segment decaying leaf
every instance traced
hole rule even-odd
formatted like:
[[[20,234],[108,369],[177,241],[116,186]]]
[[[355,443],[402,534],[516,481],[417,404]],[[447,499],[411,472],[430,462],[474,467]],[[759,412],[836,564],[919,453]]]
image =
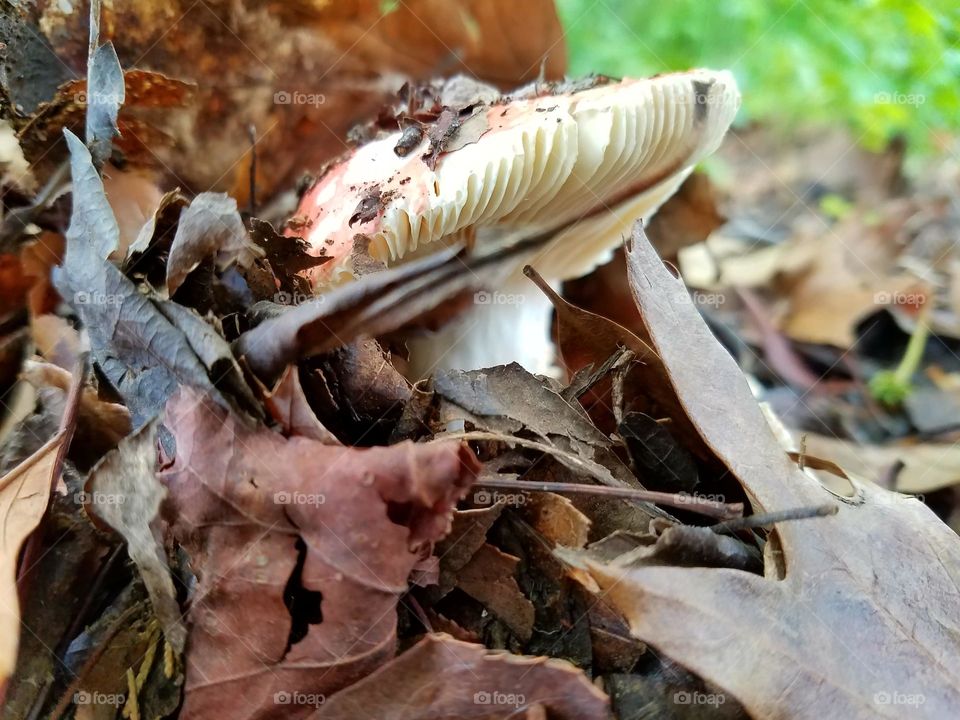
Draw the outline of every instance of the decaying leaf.
[[[77,411],[77,425],[72,446],[71,459],[85,468],[115,447],[131,430],[130,412],[122,405],[101,400],[93,388],[87,386],[82,390]],[[51,364],[27,360],[20,376],[36,388],[39,398],[51,412],[60,413],[65,409],[68,392],[71,384],[71,374],[60,367]]]
[[[304,1],[265,4],[250,0],[196,4],[183,0],[158,4],[152,0],[136,0],[121,4],[103,3],[102,40],[111,40],[123,66],[148,67],[169,76],[196,83],[196,91],[186,108],[161,116],[140,112],[119,115],[125,151],[141,163],[151,163],[191,189],[231,190],[242,204],[248,201],[250,166],[249,125],[257,127],[257,194],[271,194],[343,151],[347,129],[375,110],[402,82],[401,75],[419,78],[462,72],[510,87],[535,80],[544,60],[547,79],[561,78],[566,64],[560,21],[550,0],[536,0],[518,5],[510,0],[411,0],[395,5],[389,13],[379,0],[321,3]],[[40,101],[50,100],[64,81],[82,74],[87,60],[87,16],[70,5],[42,1],[0,37],[15,59],[7,83],[12,103],[32,112]],[[165,88],[147,93],[148,97],[165,98]],[[128,70],[128,106],[136,99],[131,89]],[[52,126],[47,133],[57,135],[60,127]]]
[[[489,611],[499,618],[523,641],[528,641],[532,634],[534,619],[534,606],[522,593],[514,577],[519,562],[518,558],[503,552],[489,544],[483,544],[473,555],[469,562],[458,571],[457,586],[486,607]]]
[[[688,419],[669,389],[666,369],[645,335],[639,335],[614,321],[572,305],[557,294],[531,266],[523,270],[548,297],[556,310],[558,318],[558,342],[565,365],[571,373],[591,364],[598,368],[620,347],[630,349],[638,361],[626,369],[622,383],[631,387],[634,393],[648,398],[655,408],[671,419],[671,434],[675,434],[687,450],[700,457],[707,455]],[[599,426],[607,424],[609,415],[617,416],[609,380],[604,380],[601,384],[591,390],[582,402],[591,410]],[[642,331],[642,325],[636,325],[635,330]]]
[[[896,483],[893,489],[903,493],[927,493],[943,488],[960,484],[960,448],[955,444],[922,443],[900,446],[862,445],[814,433],[804,433],[805,451],[811,455],[830,459],[845,470],[878,484],[885,474],[898,461],[904,465],[896,475]],[[795,442],[791,450],[800,450],[800,442]]]
[[[459,248],[454,246],[425,257],[387,270],[366,275],[357,281],[340,287],[261,323],[238,339],[237,352],[262,379],[273,379],[290,363],[345,345],[357,339],[374,337],[400,329],[431,314],[450,312],[450,307],[466,306],[476,289],[491,284],[511,271],[511,260],[546,242],[549,237],[538,237],[488,255],[472,257],[460,257]]]
[[[113,44],[108,42],[99,47],[91,54],[88,69],[86,126],[86,142],[95,165],[99,167],[110,157],[113,138],[120,134],[117,125],[117,117],[124,100],[125,86],[123,72]]]
[[[113,528],[126,540],[128,554],[139,570],[150,597],[154,610],[162,625],[166,640],[179,652],[183,651],[186,634],[163,547],[151,529],[166,493],[164,487],[156,480],[156,422],[151,422],[122,441],[117,449],[108,454],[91,472],[85,488],[86,504],[90,513]]]
[[[618,431],[639,475],[647,480],[651,487],[676,491],[692,492],[699,482],[697,467],[692,457],[673,437],[666,428],[654,418],[639,412],[627,412],[618,426]]]
[[[330,352],[310,363],[310,372],[306,373],[304,383],[310,393],[318,415],[336,432],[345,438],[357,438],[357,444],[376,444],[379,438],[385,438],[387,429],[392,428],[411,394],[410,384],[395,368],[389,356],[374,339],[354,342]]]
[[[960,650],[958,644],[960,554],[955,535],[922,504],[870,484],[854,482],[851,499],[834,499],[840,510],[834,516],[779,525],[767,544],[764,578],[737,570],[666,567],[623,569],[587,561],[587,568],[610,600],[624,613],[636,635],[741,701],[748,712],[759,717],[815,718],[840,715],[852,718],[900,717],[904,701],[892,702],[890,698],[907,698],[924,717],[947,717],[960,701]],[[653,346],[669,370],[671,386],[707,445],[742,484],[757,512],[824,504],[834,496],[796,466],[781,449],[732,359],[710,335],[683,287],[662,264],[638,225],[627,247],[631,284]]]
[[[189,310],[171,303],[164,306],[165,314],[106,258],[117,248],[118,228],[88,151],[72,133],[67,132],[73,180],[73,213],[68,231],[64,265],[55,272],[55,283],[62,296],[72,305],[89,333],[94,358],[128,404],[137,427],[156,414],[180,383],[193,385],[226,403],[226,399],[210,380],[207,370],[219,365],[235,378],[239,373],[224,340]]]
[[[296,435],[310,438],[331,445],[340,445],[339,441],[319,420],[306,399],[299,378],[299,374],[296,366],[288,366],[272,390],[265,394],[264,401],[269,413],[282,427],[286,435]]]
[[[597,429],[579,406],[566,400],[545,381],[533,375],[515,363],[483,370],[438,372],[433,380],[435,390],[446,402],[441,409],[441,422],[465,421],[491,432],[488,438],[548,453],[572,470],[593,478],[605,484],[639,488],[639,482],[615,454],[610,439]],[[521,428],[534,433],[544,442],[533,441],[514,437]],[[649,512],[658,512],[654,507]]]
[[[245,718],[303,717],[310,711],[309,702],[280,708],[287,694],[317,700],[360,679],[394,655],[396,635],[396,604],[423,549],[448,532],[453,505],[472,483],[478,466],[472,451],[458,443],[423,445],[403,443],[388,448],[354,449],[332,446],[302,437],[285,438],[266,429],[251,427],[192,390],[184,389],[169,404],[164,422],[175,439],[176,456],[161,476],[170,493],[175,533],[190,554],[199,582],[191,600],[189,648],[183,718],[205,718],[214,715]]]
[[[557,312],[558,344],[562,361],[569,372],[573,373],[591,363],[598,367],[619,347],[624,347],[634,352],[637,360],[642,361],[653,352],[647,343],[626,328],[611,320],[573,305],[560,296],[532,267],[528,266],[523,271],[547,296]]]
[[[476,509],[454,511],[450,533],[436,544],[435,552],[439,560],[439,575],[438,582],[427,590],[434,601],[446,595],[456,584],[457,574],[485,543],[487,533],[504,508],[504,503],[497,503],[488,507]]]
[[[0,541],[0,623],[0,699],[16,662],[20,633],[20,620],[17,575],[21,546],[45,514],[52,485],[52,476],[64,438],[58,434],[26,460],[0,479],[0,521],[2,528]]]
[[[212,259],[221,270],[235,263],[246,268],[260,252],[250,241],[237,208],[236,200],[222,193],[201,193],[192,200],[187,208],[182,211],[167,263],[167,290],[172,296],[195,268],[205,259]]]
[[[673,196],[654,215],[647,230],[648,236],[660,255],[667,259],[675,257],[682,248],[702,242],[715,230],[722,225],[725,219],[718,210],[716,194],[708,175],[702,172],[693,172],[684,182]]]
[[[482,646],[458,641],[447,635],[436,634],[427,636],[411,649],[388,663],[364,680],[334,695],[318,712],[311,716],[311,720],[355,720],[359,718],[377,718],[383,720],[442,720],[453,718],[494,720],[512,718],[555,718],[559,720],[606,720],[608,713],[607,698],[571,665],[563,661],[490,652]]]

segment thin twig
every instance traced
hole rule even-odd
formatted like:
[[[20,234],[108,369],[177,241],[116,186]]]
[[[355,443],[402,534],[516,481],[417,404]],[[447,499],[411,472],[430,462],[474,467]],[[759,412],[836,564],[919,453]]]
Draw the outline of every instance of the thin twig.
[[[744,509],[742,503],[727,504],[694,495],[669,493],[622,487],[558,482],[547,482],[481,478],[476,481],[476,486],[539,492],[552,492],[562,494],[581,494],[632,499],[687,510],[718,519],[738,518]]]
[[[84,351],[78,358],[73,373],[72,379],[65,402],[65,407],[58,430],[58,435],[61,439],[61,443],[58,449],[51,479],[51,495],[55,491],[57,482],[60,477],[67,452],[69,449],[74,432],[88,367],[87,363],[88,355]]]
[[[127,627],[127,621],[143,608],[141,604],[135,604],[128,608],[115,619],[100,645],[90,654],[65,691],[49,716],[50,720],[58,720],[73,702],[73,698],[83,679],[97,663],[120,632]]]
[[[609,469],[597,463],[548,444],[493,432],[472,431],[459,433],[445,433],[435,438],[438,443],[447,440],[482,441],[490,441],[519,446],[549,454],[585,472],[605,485],[619,487],[630,487],[626,483],[615,478]]]
[[[85,599],[66,632],[62,636],[55,653],[60,662],[66,666],[64,656],[71,642],[79,633],[83,626],[95,601],[103,587],[109,572],[124,549],[124,545],[118,544],[111,554],[101,565],[93,582],[86,594]],[[53,687],[52,680],[47,680],[38,694],[28,715],[26,720],[36,720],[39,716],[48,699],[49,694]]]
[[[256,133],[256,128],[252,123],[248,127],[248,136],[250,143],[250,147],[251,159],[249,173],[249,210],[251,217],[255,217],[257,209],[256,200],[256,183],[257,161],[256,144],[257,140]]]
[[[434,630],[428,616],[423,608],[411,592],[405,595],[404,601],[409,603],[410,609],[420,622],[428,633],[433,633]]]
[[[730,533],[742,530],[768,526],[779,522],[829,516],[838,513],[838,506],[834,504],[791,509],[768,513],[755,514],[750,516],[728,520],[711,526],[712,531],[719,533]]]

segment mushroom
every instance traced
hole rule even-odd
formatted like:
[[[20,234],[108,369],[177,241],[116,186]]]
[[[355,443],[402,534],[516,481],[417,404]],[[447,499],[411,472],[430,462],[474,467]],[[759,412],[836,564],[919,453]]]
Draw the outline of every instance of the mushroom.
[[[471,369],[516,361],[533,372],[550,372],[555,352],[550,337],[551,304],[520,272],[530,262],[551,285],[583,275],[609,259],[616,245],[637,218],[647,218],[677,189],[696,163],[716,149],[739,108],[739,94],[731,73],[695,70],[643,79],[626,79],[581,89],[554,88],[551,95],[534,91],[463,109],[445,108],[426,133],[399,131],[363,145],[332,167],[304,195],[289,232],[303,235],[315,252],[334,256],[333,260],[311,271],[310,278],[317,292],[351,279],[368,270],[409,260],[453,243],[466,242],[478,253],[535,235],[557,232],[530,257],[523,257],[504,285],[476,293],[474,307],[432,334],[409,339],[411,376],[422,377],[436,369]]]

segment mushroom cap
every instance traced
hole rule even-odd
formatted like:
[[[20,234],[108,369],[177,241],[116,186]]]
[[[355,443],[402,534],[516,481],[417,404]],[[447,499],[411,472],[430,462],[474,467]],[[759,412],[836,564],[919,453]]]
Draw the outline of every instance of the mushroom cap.
[[[635,219],[649,215],[677,189],[694,165],[717,148],[738,110],[740,99],[733,76],[725,71],[696,70],[644,79],[629,79],[572,92],[497,101],[464,120],[432,170],[423,159],[430,146],[427,137],[403,157],[394,152],[402,132],[365,144],[332,168],[302,197],[295,234],[302,234],[317,253],[332,255],[334,260],[311,271],[315,287],[336,284],[354,275],[353,251],[357,234],[369,237],[368,254],[388,265],[431,250],[430,243],[471,238],[479,249],[558,229],[558,235],[542,248],[534,262],[543,276],[559,280],[582,275],[605,260]]]

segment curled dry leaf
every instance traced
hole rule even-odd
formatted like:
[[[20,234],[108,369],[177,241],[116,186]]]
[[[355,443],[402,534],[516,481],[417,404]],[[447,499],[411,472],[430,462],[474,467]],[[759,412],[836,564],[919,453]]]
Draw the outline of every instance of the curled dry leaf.
[[[547,717],[557,720],[606,720],[609,716],[608,700],[579,670],[565,661],[492,652],[480,645],[458,641],[445,634],[432,634],[367,678],[330,698],[310,720],[355,720],[359,718],[377,718],[381,720],[444,720],[451,718],[491,720],[522,717]],[[538,705],[543,713],[538,715],[532,712]]]
[[[341,286],[311,301],[304,303],[260,324],[242,335],[237,342],[237,351],[261,379],[274,380],[288,364],[310,356],[324,353],[358,339],[374,337],[395,331],[435,314],[449,314],[450,308],[472,303],[475,289],[494,284],[510,271],[517,257],[546,242],[550,238],[544,235],[487,255],[461,257],[458,247],[451,247],[399,266],[364,276],[356,282]]]
[[[649,480],[648,484],[655,488],[683,492],[692,492],[699,482],[696,464],[692,457],[676,440],[665,427],[654,418],[639,412],[627,412],[617,428],[636,470],[641,477]]]
[[[643,361],[654,353],[645,341],[623,326],[605,317],[573,305],[560,296],[532,266],[526,266],[523,273],[532,280],[549,299],[557,314],[557,342],[560,352],[560,358],[568,372],[572,374],[591,363],[598,368],[621,346],[633,351],[636,360]]]
[[[256,408],[225,340],[191,310],[171,302],[154,302],[107,259],[118,246],[118,225],[104,193],[103,184],[92,163],[89,152],[77,137],[68,131],[64,133],[71,152],[71,171],[73,182],[73,207],[63,265],[54,274],[56,288],[78,314],[89,335],[93,357],[130,408],[135,426],[139,427],[156,414],[179,385],[186,384],[207,392],[224,404],[228,402],[208,374],[218,378],[218,386],[232,389],[248,409]]]
[[[696,171],[688,176],[676,193],[662,206],[651,220],[648,230],[648,236],[660,255],[665,258],[675,258],[680,249],[702,242],[708,238],[712,232],[723,225],[725,219],[718,209],[716,194],[707,173]],[[622,256],[617,258],[622,279]]]
[[[299,378],[298,366],[290,365],[284,372],[272,390],[264,391],[264,403],[271,417],[281,425],[285,435],[289,436],[293,435],[307,437],[329,445],[341,445],[340,441],[319,420],[305,397]]]
[[[549,382],[533,375],[516,363],[473,371],[446,371],[437,373],[433,380],[435,392],[446,401],[441,409],[440,420],[445,422],[466,420],[477,427],[493,431],[466,433],[465,437],[497,441],[547,453],[576,473],[593,478],[606,485],[638,488],[640,483],[614,453],[611,441],[597,429],[579,406],[566,400],[549,386]],[[539,442],[515,436],[522,428],[544,439]],[[658,509],[645,503],[637,503],[640,513],[660,514]]]
[[[70,459],[84,469],[115,447],[131,430],[131,415],[125,406],[100,399],[95,389],[86,386],[81,393],[77,410],[77,424]],[[41,401],[49,410],[61,413],[65,407],[72,377],[69,372],[53,364],[27,360],[24,365],[20,376],[36,388]],[[56,316],[43,316],[51,319]]]
[[[504,503],[497,503],[488,507],[476,509],[454,511],[451,529],[447,536],[438,542],[435,547],[435,554],[439,561],[439,575],[438,582],[426,590],[434,602],[449,593],[456,584],[457,575],[485,543],[487,533],[500,515],[504,507]]]
[[[601,563],[585,563],[600,587],[627,618],[635,635],[740,700],[748,713],[763,718],[900,717],[902,708],[885,700],[894,696],[914,698],[917,715],[932,718],[949,717],[960,702],[960,648],[958,642],[960,551],[956,536],[923,504],[869,484],[849,481],[854,490],[834,516],[781,524],[768,540],[764,577],[732,569],[663,567],[619,568]],[[741,483],[757,511],[773,511],[824,504],[834,496],[790,460],[771,431],[735,362],[711,335],[683,287],[664,266],[637,226],[627,249],[631,286],[653,346],[669,371],[671,387],[705,443]]]
[[[200,193],[181,214],[168,258],[166,281],[168,291],[172,296],[195,268],[205,259],[213,259],[219,269],[223,270],[233,264],[248,267],[261,252],[250,240],[238,210],[236,200],[222,193],[208,193]]]
[[[175,534],[190,554],[199,582],[191,601],[188,665],[182,718],[247,718],[304,717],[309,707],[275,704],[275,693],[329,695],[368,674],[393,656],[396,639],[396,604],[423,549],[447,533],[453,507],[473,481],[479,466],[471,450],[458,443],[415,445],[408,443],[363,450],[331,446],[301,436],[287,439],[266,429],[249,427],[201,395],[184,388],[168,405],[165,422],[175,438],[176,454],[172,465],[160,475],[170,492]]]
[[[393,428],[411,394],[410,383],[395,369],[390,357],[375,340],[369,339],[355,342],[333,351],[311,363],[311,368],[304,378],[304,385],[318,414],[336,432],[342,433],[342,437],[356,438],[355,444],[378,444],[377,439],[385,435],[381,430]]]
[[[88,65],[86,128],[86,143],[89,148],[95,165],[99,168],[111,155],[113,138],[120,134],[117,125],[117,117],[124,100],[125,88],[124,76],[113,43],[106,42],[91,53]]]
[[[151,528],[166,493],[165,488],[158,481],[155,475],[157,455],[156,443],[157,431],[156,422],[151,422],[134,434],[127,437],[92,470],[85,487],[88,512],[117,531],[126,541],[128,554],[139,570],[155,612],[163,627],[165,638],[180,654],[184,651],[186,633],[164,549]]]
[[[527,500],[521,508],[524,519],[545,538],[554,544],[574,548],[581,548],[587,543],[591,522],[588,517],[578,510],[569,499],[554,493],[541,492],[530,494]]]
[[[46,510],[52,485],[52,477],[64,437],[58,434],[23,462],[0,479],[0,570],[0,699],[2,699],[7,681],[16,663],[20,632],[20,620],[17,575],[21,546],[41,520]]]
[[[147,175],[130,171],[121,171],[108,164],[103,171],[104,190],[117,221],[119,231],[118,246],[113,256],[123,258],[146,224],[152,229],[155,216],[166,201],[164,195],[154,181]]]
[[[671,428],[684,447],[701,457],[706,454],[696,433],[669,387],[666,370],[639,323],[634,325],[635,332],[609,319],[573,305],[558,295],[532,267],[523,270],[546,295],[557,312],[558,342],[565,366],[572,373],[590,364],[599,369],[620,346],[631,350],[638,361],[625,369],[624,386],[632,389],[635,393],[649,398],[658,411],[672,420]],[[599,426],[606,428],[611,422],[611,415],[616,416],[610,382],[604,379],[587,393],[581,402],[590,409],[591,415]]]
[[[960,446],[953,444],[922,443],[901,446],[889,445],[862,444],[814,433],[804,433],[806,452],[812,455],[831,459],[845,470],[878,483],[896,462],[901,461],[904,465],[897,474],[895,490],[904,493],[925,493],[960,484]],[[799,442],[795,442],[791,450],[799,450]]]

